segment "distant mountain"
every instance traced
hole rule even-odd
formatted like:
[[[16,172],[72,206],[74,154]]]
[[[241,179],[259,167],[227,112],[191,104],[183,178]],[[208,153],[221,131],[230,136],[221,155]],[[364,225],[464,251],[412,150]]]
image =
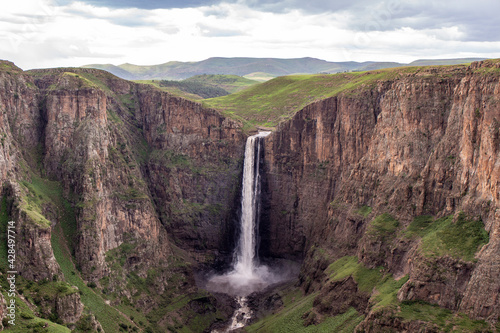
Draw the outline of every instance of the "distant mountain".
[[[360,67],[355,70],[358,71],[366,71],[380,69],[389,68],[400,67],[405,66],[405,64],[394,62],[368,62],[370,63],[365,63],[365,65]]]
[[[131,80],[135,79],[135,75],[119,66],[117,66],[110,64],[89,64],[91,65],[86,65],[81,67],[88,68],[92,68],[104,70],[124,79]]]
[[[455,65],[459,64],[470,63],[474,61],[481,61],[486,59],[484,58],[461,58],[459,59],[422,59],[411,62],[408,66],[425,66],[446,65]]]
[[[95,68],[105,70],[119,77],[130,80],[141,80],[156,79],[179,80],[202,74],[223,74],[243,76],[253,75],[255,73],[263,74],[270,78],[284,75],[297,74],[334,73],[348,71],[361,71],[403,66],[440,65],[447,65],[465,63],[485,59],[473,58],[429,60],[418,60],[408,64],[393,62],[333,62],[312,58],[281,59],[275,58],[228,58],[216,57],[197,62],[183,62],[173,61],[158,65],[144,66],[135,65],[126,63],[118,66],[107,64],[96,64],[81,66],[87,68]]]

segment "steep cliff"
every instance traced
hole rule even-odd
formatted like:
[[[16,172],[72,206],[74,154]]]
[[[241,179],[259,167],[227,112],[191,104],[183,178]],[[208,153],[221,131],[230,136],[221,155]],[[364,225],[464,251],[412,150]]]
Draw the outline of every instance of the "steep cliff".
[[[409,279],[398,292],[399,301],[424,301],[495,323],[500,315],[499,298],[499,220],[497,214],[499,203],[498,137],[500,114],[500,62],[485,61],[467,66],[405,69],[363,74],[378,77],[365,84],[345,89],[334,97],[311,104],[299,112],[289,121],[281,124],[266,142],[267,191],[268,209],[264,214],[267,226],[262,253],[274,256],[306,256],[301,275],[302,286],[310,292],[324,290],[324,279],[330,279],[327,273],[329,265],[346,256],[354,255],[366,269],[379,269],[397,279]]]
[[[216,253],[233,250],[233,222],[239,190],[242,165],[244,138],[237,122],[223,117],[215,111],[203,109],[200,105],[183,99],[170,96],[143,85],[138,92],[138,102],[141,106],[144,135],[151,150],[145,171],[150,179],[150,189],[155,199],[162,221],[171,235],[178,241],[179,246],[191,250],[211,251]]]
[[[216,112],[148,87],[125,81],[101,71],[88,69],[55,69],[24,72],[7,62],[1,62],[0,99],[2,138],[0,173],[2,184],[2,231],[9,219],[15,221],[17,228],[17,269],[19,273],[19,288],[34,298],[47,281],[65,280],[54,292],[45,295],[42,302],[30,306],[39,308],[40,316],[74,325],[82,330],[99,327],[91,313],[97,315],[104,330],[112,332],[124,327],[148,326],[152,331],[164,331],[167,325],[176,325],[209,325],[214,319],[230,315],[231,309],[222,307],[222,312],[193,313],[178,321],[176,311],[192,313],[186,308],[205,296],[196,291],[192,265],[212,263],[215,255],[231,249],[235,206],[237,202],[241,159],[244,136],[238,123],[224,118]],[[77,285],[81,294],[62,295],[57,289],[72,288]],[[166,302],[179,305],[173,310],[160,305]],[[207,306],[215,307],[217,299],[207,298]],[[141,319],[141,323],[132,321],[134,316]]]

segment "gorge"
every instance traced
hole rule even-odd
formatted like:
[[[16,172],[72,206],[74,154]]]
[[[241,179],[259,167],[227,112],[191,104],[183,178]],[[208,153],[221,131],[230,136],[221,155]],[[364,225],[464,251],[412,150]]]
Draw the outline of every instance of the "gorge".
[[[204,332],[230,323],[236,305],[230,296],[197,287],[197,271],[238,272],[250,277],[255,271],[254,257],[302,261],[298,279],[258,293],[232,293],[246,296],[254,318],[244,329],[249,332],[297,331],[378,332],[498,331],[500,311],[499,165],[500,133],[500,61],[488,60],[465,65],[398,68],[368,72],[313,76],[302,84],[317,87],[320,77],[330,95],[324,98],[307,97],[311,100],[267,135],[253,165],[261,179],[261,209],[245,213],[245,146],[255,131],[240,114],[230,118],[218,111],[141,84],[123,80],[101,70],[66,68],[25,71],[6,61],[0,62],[0,163],[2,244],[6,244],[5,231],[7,221],[17,222],[18,327],[2,322],[3,329],[22,332],[34,331],[39,323],[49,323],[48,331],[85,331]],[[253,256],[237,239],[240,215],[257,214],[260,245]],[[286,80],[268,82],[275,104],[298,95],[279,95]],[[3,278],[0,317],[5,318],[7,297]],[[288,113],[281,105],[268,103],[268,109]],[[265,124],[267,112],[260,111],[261,122]],[[237,262],[233,261],[233,249],[239,249]],[[5,275],[7,263],[3,259],[0,268]]]

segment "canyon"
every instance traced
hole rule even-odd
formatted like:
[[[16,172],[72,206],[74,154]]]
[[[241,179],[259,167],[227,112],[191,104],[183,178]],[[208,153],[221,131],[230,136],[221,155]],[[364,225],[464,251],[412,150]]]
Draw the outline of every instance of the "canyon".
[[[288,331],[320,330],[353,332],[423,331],[500,331],[500,170],[498,165],[500,142],[500,60],[487,60],[466,65],[399,68],[362,73],[330,75],[335,96],[313,101],[277,126],[264,141],[258,252],[261,258],[287,259],[302,264],[297,280],[249,296],[249,305],[256,315],[247,331],[273,332],[276,326],[295,323]],[[0,61],[0,121],[1,241],[4,245],[7,221],[16,222],[19,326],[28,331],[44,320],[50,322],[50,329],[84,331],[204,332],[228,322],[237,304],[230,296],[206,291],[199,285],[205,273],[228,271],[237,242],[245,142],[252,133],[237,117],[229,118],[214,110],[146,85],[126,81],[101,70],[82,68],[64,68],[23,71],[10,62]],[[1,291],[0,316],[5,319],[7,294]],[[2,328],[16,330],[4,320]],[[3,258],[2,275],[8,270]],[[2,259],[8,251],[2,246]]]

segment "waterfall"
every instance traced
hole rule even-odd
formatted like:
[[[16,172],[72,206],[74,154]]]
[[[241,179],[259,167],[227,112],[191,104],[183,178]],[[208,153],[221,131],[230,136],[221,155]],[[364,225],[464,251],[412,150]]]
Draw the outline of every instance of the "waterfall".
[[[212,333],[229,332],[246,326],[252,318],[253,313],[249,306],[247,296],[254,292],[260,291],[269,286],[290,279],[298,273],[298,266],[273,265],[272,269],[265,265],[260,264],[257,256],[261,183],[260,165],[261,151],[264,138],[272,132],[261,132],[251,137],[246,140],[243,172],[241,202],[240,232],[238,244],[235,249],[232,270],[224,274],[211,276],[207,281],[205,287],[208,291],[225,293],[234,296],[238,306],[228,325],[223,331],[213,330]]]
[[[270,132],[260,132],[259,134],[248,137],[246,142],[242,186],[242,193],[241,204],[242,208],[240,223],[240,237],[236,252],[236,259],[233,265],[236,272],[246,277],[252,277],[255,272],[256,265],[258,265],[258,258],[256,254],[260,198],[260,167],[261,144],[262,138],[270,134]]]
[[[242,184],[240,230],[240,235],[237,247],[235,249],[234,258],[231,271],[225,274],[212,276],[207,282],[206,288],[211,291],[222,292],[237,296],[245,296],[255,291],[259,291],[271,284],[276,282],[276,276],[270,273],[269,268],[264,265],[260,265],[258,261],[257,249],[260,195],[260,179],[261,177],[259,168],[262,143],[264,139],[271,132],[261,132],[253,136],[251,136],[246,140],[243,174]]]

